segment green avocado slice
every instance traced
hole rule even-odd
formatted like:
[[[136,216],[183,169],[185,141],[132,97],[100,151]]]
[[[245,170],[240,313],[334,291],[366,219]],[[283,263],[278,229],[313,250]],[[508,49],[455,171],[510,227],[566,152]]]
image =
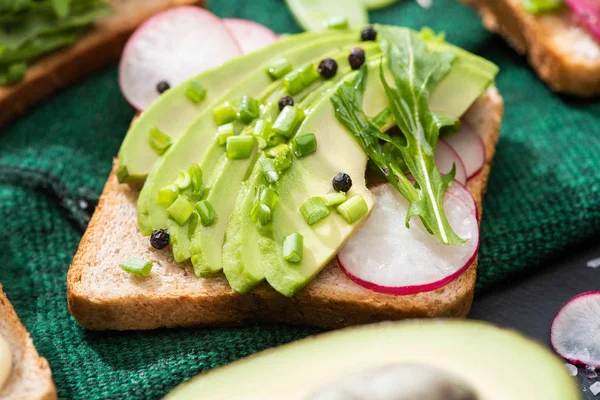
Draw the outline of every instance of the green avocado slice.
[[[288,6],[298,24],[307,31],[322,31],[327,29],[328,22],[334,19],[345,19],[351,28],[361,28],[369,23],[367,11],[365,6],[362,0],[286,0]]]
[[[156,127],[170,136],[173,141],[177,141],[200,113],[205,110],[231,88],[231,76],[240,82],[258,69],[262,69],[266,61],[286,51],[342,34],[338,32],[328,32],[324,34],[306,33],[287,37],[265,48],[230,61],[219,67],[204,72],[164,93],[132,124],[121,146],[119,153],[119,166],[122,173],[122,181],[129,182],[143,181],[151,170],[155,163],[160,157],[149,145],[148,136],[151,129]],[[198,82],[207,90],[206,97],[201,103],[195,104],[186,97],[185,92],[191,82]]]
[[[203,373],[183,383],[166,396],[164,400],[219,399],[271,400],[362,399],[376,400],[387,399],[455,399],[500,400],[518,399],[537,400],[577,400],[582,398],[576,379],[569,375],[561,360],[548,349],[518,333],[481,322],[448,320],[423,320],[386,323],[350,328],[323,334],[262,352],[217,369]],[[378,385],[371,388],[369,377],[383,378],[396,367],[403,367],[405,374],[398,379],[378,380]],[[450,397],[449,391],[459,381],[472,391],[470,396]],[[423,368],[441,372],[431,376],[433,380],[409,379],[416,369],[423,372]],[[346,391],[348,379],[354,382],[362,389],[359,396]],[[438,376],[447,374],[455,378],[440,386]],[[329,396],[318,396],[334,386],[335,392],[328,391]],[[393,393],[381,391],[390,384]]]

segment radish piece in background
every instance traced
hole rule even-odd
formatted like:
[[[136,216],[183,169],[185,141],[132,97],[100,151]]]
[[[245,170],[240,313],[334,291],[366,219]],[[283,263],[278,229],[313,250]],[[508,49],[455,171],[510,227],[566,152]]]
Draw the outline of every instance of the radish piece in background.
[[[182,6],[167,10],[152,17],[137,29],[125,46],[119,68],[119,82],[123,95],[132,106],[139,110],[145,110],[160,94],[157,90],[157,84],[163,80],[172,87],[208,69],[219,66],[224,62],[241,54],[237,43],[229,31],[214,14],[201,8],[192,6]]]
[[[600,364],[600,292],[586,292],[575,297],[565,304],[557,313],[551,325],[551,343],[554,350],[564,358],[575,364],[583,364],[598,368]]]
[[[593,37],[600,41],[600,2],[597,0],[564,0],[573,11],[577,17],[580,23],[586,27]]]
[[[387,183],[371,188],[375,201],[375,205],[369,218],[342,249],[338,255],[338,262],[341,268],[352,281],[370,290],[391,295],[406,295],[435,290],[448,284],[464,273],[475,260],[479,244],[479,232],[477,219],[474,211],[459,196],[451,194],[455,190],[467,190],[458,185],[452,187],[445,196],[444,206],[447,217],[451,226],[460,237],[468,240],[460,245],[444,245],[428,232],[417,217],[411,219],[410,229],[405,227],[405,218],[409,204],[391,184]]]
[[[435,157],[435,162],[438,169],[441,174],[444,175],[449,173],[454,165],[456,165],[456,171],[454,179],[464,185],[467,181],[467,176],[464,164],[460,157],[455,150],[441,139],[436,146]]]
[[[481,138],[467,123],[462,122],[460,131],[452,134],[444,138],[443,140],[454,149],[461,159],[464,165],[466,174],[468,180],[479,173],[485,164],[485,160],[486,156],[485,151],[485,146]]]
[[[279,39],[279,36],[265,26],[250,20],[239,19],[235,19],[223,19],[222,22],[229,30],[239,45],[243,53],[249,53],[258,50],[271,44]]]

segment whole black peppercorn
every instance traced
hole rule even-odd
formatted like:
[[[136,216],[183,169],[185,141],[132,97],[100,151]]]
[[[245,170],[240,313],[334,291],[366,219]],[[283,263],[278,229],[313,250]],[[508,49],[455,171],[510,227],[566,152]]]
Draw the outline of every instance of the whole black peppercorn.
[[[358,47],[356,47],[352,49],[348,58],[349,63],[352,69],[355,70],[359,69],[364,63],[365,61],[365,53],[363,49]]]
[[[170,89],[170,84],[166,81],[160,81],[156,86],[156,88],[157,92],[161,94]]]
[[[374,26],[369,26],[364,29],[363,29],[361,33],[361,37],[362,41],[375,41],[377,37],[377,31],[372,27]]]
[[[160,229],[156,230],[154,230],[150,238],[150,242],[152,246],[156,249],[161,250],[165,248],[169,245],[170,237],[169,233],[167,231]]]
[[[351,189],[352,185],[352,180],[348,174],[344,173],[338,173],[333,179],[332,184],[335,191],[347,192]]]
[[[320,62],[318,69],[319,74],[326,79],[332,78],[332,77],[336,75],[338,67],[337,62],[334,60],[330,58],[326,58]]]
[[[278,103],[279,109],[280,111],[287,106],[292,106],[294,105],[294,101],[292,97],[290,96],[284,96],[282,97],[281,97]]]

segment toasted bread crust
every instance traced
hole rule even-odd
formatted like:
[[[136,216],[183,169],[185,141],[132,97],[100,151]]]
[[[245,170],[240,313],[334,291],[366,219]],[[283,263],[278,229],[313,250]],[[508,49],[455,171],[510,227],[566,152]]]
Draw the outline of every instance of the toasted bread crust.
[[[589,57],[575,52],[575,45],[567,40],[559,40],[558,36],[570,37],[577,36],[579,40],[584,40],[593,46],[594,39],[582,28],[578,28],[571,11],[567,9],[558,12],[540,16],[530,15],[522,6],[520,0],[459,0],[465,4],[473,8],[480,14],[487,29],[503,36],[516,51],[527,56],[529,61],[541,79],[547,83],[554,91],[586,97],[590,97],[600,95],[600,56]],[[600,49],[600,43],[596,42],[598,49]],[[600,55],[600,50],[595,51]]]
[[[179,5],[202,4],[203,0],[109,0],[116,13],[98,21],[95,28],[73,45],[48,55],[31,65],[24,80],[14,85],[6,87],[0,86],[0,128],[24,113],[30,108],[48,97],[59,89],[75,82],[105,67],[119,58],[122,50],[128,38],[137,26],[153,15],[168,8]]]
[[[13,359],[13,368],[6,385],[0,389],[0,398],[7,400],[52,400],[57,399],[56,389],[51,377],[50,367],[46,359],[40,356],[34,346],[29,334],[19,319],[13,307],[3,291],[2,285],[0,285],[0,334],[9,343]]]
[[[281,296],[265,283],[245,296],[233,292],[222,275],[204,279],[195,277],[189,265],[177,266],[169,252],[153,251],[137,230],[135,211],[138,192],[126,185],[119,184],[115,175],[117,160],[105,187],[98,207],[83,238],[68,274],[68,302],[70,311],[79,323],[88,329],[97,330],[113,329],[117,330],[148,329],[163,327],[232,325],[256,321],[279,322],[334,328],[357,324],[417,317],[465,317],[471,307],[476,276],[477,261],[460,277],[448,285],[435,291],[408,296],[390,296],[369,291],[351,282],[333,261],[305,288],[292,298]],[[477,202],[479,211],[489,175],[500,128],[503,111],[502,99],[495,88],[491,88],[471,108],[466,116],[467,120],[479,130],[485,142],[487,153],[486,164],[480,173],[468,183],[468,187]],[[155,264],[152,274],[146,278],[131,277],[119,269],[119,258],[137,256],[152,260]]]

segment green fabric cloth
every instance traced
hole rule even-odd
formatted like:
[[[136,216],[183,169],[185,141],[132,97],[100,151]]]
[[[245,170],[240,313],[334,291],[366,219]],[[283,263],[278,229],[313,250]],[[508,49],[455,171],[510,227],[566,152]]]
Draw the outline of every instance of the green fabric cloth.
[[[138,399],[160,397],[185,378],[263,349],[301,338],[318,330],[280,326],[253,326],[231,329],[159,330],[147,332],[101,333],[87,332],[76,323],[67,310],[65,277],[87,219],[85,203],[91,205],[100,193],[124,134],[134,113],[119,93],[116,66],[60,93],[0,133],[0,279],[41,354],[48,358],[61,397],[83,399],[118,398]],[[474,13],[454,0],[435,0],[432,9],[422,10],[413,0],[406,0],[388,9],[370,14],[373,21],[419,28],[424,25],[447,32],[448,41],[495,61],[502,70],[496,82],[506,101],[504,126],[485,202],[478,283],[480,291],[525,271],[532,271],[568,247],[600,231],[600,102],[579,100],[554,94],[538,80],[523,58],[518,56],[499,38],[487,33]],[[218,16],[248,18],[266,24],[278,32],[299,32],[282,0],[214,0],[210,6]]]

